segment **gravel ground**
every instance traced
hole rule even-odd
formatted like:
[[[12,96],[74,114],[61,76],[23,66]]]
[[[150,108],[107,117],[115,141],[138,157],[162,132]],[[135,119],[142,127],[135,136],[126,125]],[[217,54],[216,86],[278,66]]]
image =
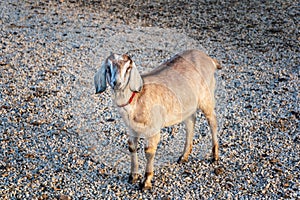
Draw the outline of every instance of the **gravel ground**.
[[[0,90],[0,199],[200,199],[300,199],[300,193],[299,76],[300,56],[299,37],[300,6],[298,1],[198,1],[194,0],[163,3],[159,1],[144,2],[134,1],[125,2],[113,0],[108,3],[97,1],[27,1],[8,0],[0,2]],[[193,151],[187,163],[180,165],[175,163],[183,148],[184,131],[182,124],[162,129],[162,138],[156,158],[156,168],[152,191],[141,192],[136,185],[128,185],[129,157],[126,141],[126,129],[110,98],[111,94],[109,90],[102,95],[94,95],[93,76],[102,61],[110,52],[130,53],[142,72],[150,70],[172,55],[189,48],[201,49],[222,62],[223,69],[217,72],[218,86],[216,93],[218,100],[217,111],[219,119],[220,154],[222,159],[217,163],[211,163],[209,130],[203,114],[198,113]],[[141,160],[140,164],[145,164],[142,141],[139,152]]]

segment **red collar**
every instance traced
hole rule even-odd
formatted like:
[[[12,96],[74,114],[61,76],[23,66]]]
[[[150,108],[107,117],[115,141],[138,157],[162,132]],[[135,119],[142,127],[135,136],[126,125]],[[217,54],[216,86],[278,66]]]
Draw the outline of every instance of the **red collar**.
[[[117,106],[120,107],[124,107],[130,104],[132,101],[134,97],[137,92],[132,92],[132,94],[130,98],[127,103],[119,105]]]

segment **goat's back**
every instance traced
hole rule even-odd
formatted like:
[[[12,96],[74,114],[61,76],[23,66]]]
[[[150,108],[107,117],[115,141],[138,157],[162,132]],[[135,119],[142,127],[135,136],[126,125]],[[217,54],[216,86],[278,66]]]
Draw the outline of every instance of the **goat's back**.
[[[175,56],[167,61],[151,72],[142,76],[144,81],[144,85],[145,91],[155,90],[161,97],[156,99],[162,102],[155,102],[158,104],[163,104],[166,106],[170,106],[169,110],[177,113],[168,113],[172,115],[180,115],[184,118],[195,112],[199,106],[200,102],[209,101],[211,95],[214,89],[215,80],[214,79],[214,73],[217,67],[215,63],[211,58],[201,51],[197,50],[189,50]]]
[[[198,80],[205,81],[209,83],[211,78],[213,75],[217,67],[219,68],[219,64],[203,52],[198,50],[188,50],[176,55],[162,64],[157,68],[150,72],[142,76],[145,82],[145,83],[154,81],[157,82],[173,82],[176,84],[181,83],[181,78],[184,78],[188,80]]]

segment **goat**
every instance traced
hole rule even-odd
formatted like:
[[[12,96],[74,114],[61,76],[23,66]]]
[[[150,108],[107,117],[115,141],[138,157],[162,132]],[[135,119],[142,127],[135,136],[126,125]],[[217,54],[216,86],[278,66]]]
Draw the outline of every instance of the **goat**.
[[[129,182],[134,183],[138,180],[138,167],[137,146],[139,138],[145,137],[145,154],[147,162],[145,176],[141,185],[142,189],[151,189],[152,185],[154,157],[156,152],[157,146],[160,140],[160,129],[184,121],[186,130],[186,139],[183,152],[178,161],[179,163],[186,162],[192,149],[193,131],[195,122],[197,109],[201,109],[209,123],[212,136],[212,151],[214,160],[218,160],[218,150],[217,123],[215,111],[215,100],[214,96],[215,84],[214,71],[221,68],[217,60],[211,58],[201,51],[197,50],[187,50],[175,56],[162,64],[158,68],[147,74],[141,76],[138,71],[134,62],[128,55],[111,54],[102,64],[101,68],[97,72],[94,77],[94,81],[96,90],[96,94],[105,91],[108,82],[113,90],[115,104],[119,107],[119,111],[130,131],[128,142],[131,159],[131,172],[129,176]]]

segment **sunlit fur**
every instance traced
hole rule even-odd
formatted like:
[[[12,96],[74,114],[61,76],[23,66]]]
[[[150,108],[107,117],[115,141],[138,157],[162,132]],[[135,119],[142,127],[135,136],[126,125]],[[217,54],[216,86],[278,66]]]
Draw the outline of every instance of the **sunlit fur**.
[[[138,72],[134,63],[129,56],[112,54],[103,64],[100,70],[96,73],[95,78],[96,93],[103,92],[102,88],[106,88],[106,84],[103,80],[107,79],[113,89],[116,106],[127,105],[119,107],[119,111],[130,130],[128,143],[131,156],[131,173],[129,178],[130,182],[135,182],[138,177],[138,166],[137,147],[138,139],[142,137],[145,138],[145,153],[147,161],[145,176],[142,186],[143,190],[151,188],[151,180],[153,176],[153,166],[156,149],[160,139],[160,131],[162,127],[173,125],[177,123],[184,122],[186,126],[186,138],[184,150],[178,162],[186,162],[192,149],[192,141],[194,133],[194,127],[197,109],[201,109],[208,120],[212,136],[212,151],[214,160],[218,160],[217,122],[215,112],[215,100],[214,96],[215,84],[214,71],[220,67],[219,63],[202,52],[197,50],[189,50],[175,56],[162,64],[150,73],[141,76]],[[133,92],[137,92],[130,104],[125,104],[131,96]],[[106,76],[112,76],[107,78]],[[115,83],[112,79],[115,79]]]

